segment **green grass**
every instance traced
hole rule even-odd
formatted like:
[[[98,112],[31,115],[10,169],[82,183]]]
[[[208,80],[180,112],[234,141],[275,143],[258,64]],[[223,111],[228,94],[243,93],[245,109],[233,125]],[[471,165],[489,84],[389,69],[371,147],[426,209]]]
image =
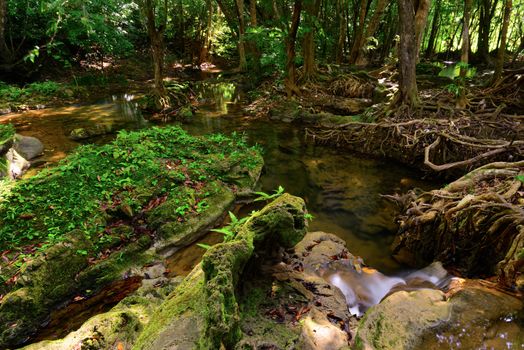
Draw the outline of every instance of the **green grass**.
[[[226,176],[229,168],[220,163],[235,164],[249,169],[258,165],[256,150],[247,146],[242,137],[235,135],[228,137],[221,135],[212,135],[208,137],[192,137],[178,127],[150,128],[139,132],[121,132],[113,143],[102,146],[84,145],[55,167],[43,171],[33,177],[9,186],[0,184],[0,209],[0,251],[42,242],[51,243],[61,239],[61,235],[78,228],[93,240],[104,241],[103,229],[109,220],[141,212],[153,200],[167,195],[181,197],[180,210],[176,212],[182,218],[190,212],[198,213],[204,206],[206,193],[201,193],[206,183]]]

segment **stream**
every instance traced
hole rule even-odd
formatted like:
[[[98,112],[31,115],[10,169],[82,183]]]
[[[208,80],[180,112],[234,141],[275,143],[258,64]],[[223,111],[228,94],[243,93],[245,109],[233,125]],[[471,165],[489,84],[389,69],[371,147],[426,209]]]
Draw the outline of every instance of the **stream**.
[[[377,303],[397,285],[409,283],[410,278],[426,281],[436,288],[441,287],[451,277],[447,274],[436,276],[429,273],[414,274],[391,258],[389,247],[397,230],[394,221],[395,207],[379,195],[401,193],[416,187],[424,189],[436,188],[438,184],[420,180],[422,174],[385,160],[374,159],[305,142],[303,127],[296,125],[251,118],[244,115],[242,109],[243,93],[233,84],[209,80],[195,83],[193,89],[197,92],[198,110],[192,119],[180,125],[192,134],[223,133],[239,132],[244,134],[250,144],[260,144],[264,150],[265,168],[259,184],[259,190],[269,193],[282,185],[288,193],[304,198],[309,211],[314,217],[308,230],[334,233],[346,241],[348,250],[377,270],[368,269],[359,277],[342,268],[328,271],[324,277],[342,290],[353,313],[360,315],[370,306]],[[147,127],[155,124],[145,121],[133,102],[133,95],[116,96],[89,104],[52,108],[2,116],[0,122],[12,122],[20,134],[39,138],[45,145],[44,161],[52,164],[63,158],[81,144],[68,138],[72,129],[100,124],[110,125],[112,130],[126,129],[131,130]],[[135,289],[136,280],[133,287],[118,285],[114,288],[126,289],[126,293],[116,290],[111,290],[96,302],[83,300],[73,302],[52,317],[47,328],[31,342],[44,339],[56,339],[79,327],[81,323],[96,314],[107,310]],[[199,261],[204,251],[194,244],[167,258],[167,268],[174,275],[187,275]],[[216,233],[211,233],[198,242],[210,244],[219,242],[222,238]],[[104,143],[114,138],[115,133],[87,140],[85,142]],[[365,300],[357,297],[355,283],[367,290]],[[68,315],[81,315],[73,323]]]

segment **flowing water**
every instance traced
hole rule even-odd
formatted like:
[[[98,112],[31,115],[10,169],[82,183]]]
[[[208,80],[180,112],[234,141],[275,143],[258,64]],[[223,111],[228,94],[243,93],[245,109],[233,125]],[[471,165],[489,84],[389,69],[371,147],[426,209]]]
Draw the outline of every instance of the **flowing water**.
[[[364,268],[361,274],[356,274],[354,270],[334,265],[327,267],[323,277],[342,290],[352,311],[356,314],[361,314],[368,308],[378,302],[395,288],[414,289],[422,287],[440,288],[449,276],[429,270],[424,270],[415,275],[401,272],[403,268],[391,258],[389,249],[396,227],[394,223],[394,207],[379,195],[404,192],[415,187],[427,189],[437,186],[421,180],[421,174],[387,161],[368,158],[342,150],[336,150],[305,142],[303,127],[296,125],[255,120],[242,113],[242,94],[233,83],[197,82],[193,88],[198,94],[199,109],[193,119],[181,126],[193,134],[222,133],[243,132],[250,143],[262,145],[264,151],[265,167],[259,186],[262,191],[271,192],[281,185],[287,192],[304,198],[314,219],[310,226],[310,231],[320,230],[335,233],[346,241],[348,249],[378,270]],[[53,163],[64,157],[80,144],[67,137],[72,129],[100,124],[111,125],[112,130],[124,129],[137,129],[151,126],[144,119],[132,101],[132,96],[114,96],[110,99],[91,104],[31,111],[0,117],[0,123],[12,122],[19,133],[40,138],[46,147],[43,160]],[[193,245],[178,252],[166,262],[173,275],[186,275],[199,260],[204,250]],[[212,233],[199,242],[216,243],[221,239]],[[108,142],[115,134],[85,141],[99,143]],[[65,332],[56,332],[56,337],[63,336]],[[101,311],[95,308],[91,316]],[[398,276],[389,277],[382,273]]]

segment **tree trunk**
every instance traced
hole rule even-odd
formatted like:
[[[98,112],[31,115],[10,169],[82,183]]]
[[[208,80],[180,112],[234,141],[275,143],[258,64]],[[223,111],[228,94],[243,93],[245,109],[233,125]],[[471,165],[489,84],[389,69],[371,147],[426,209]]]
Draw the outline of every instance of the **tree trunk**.
[[[491,27],[491,21],[494,15],[497,4],[497,0],[494,0],[493,3],[489,0],[480,0],[479,4],[480,8],[479,34],[477,44],[478,48],[477,52],[480,57],[485,63],[490,63],[491,65],[492,60],[489,53],[489,39]]]
[[[347,4],[346,0],[337,0],[337,10],[339,21],[339,34],[337,44],[336,54],[335,56],[337,64],[341,64],[343,60],[344,54],[344,48],[346,40],[347,31],[346,12],[346,8]]]
[[[290,97],[294,94],[296,95],[300,95],[300,91],[296,84],[295,51],[295,46],[297,33],[300,22],[300,19],[302,7],[302,0],[295,0],[293,10],[291,27],[289,29],[288,35],[286,39],[286,70],[287,74],[285,80],[285,86],[288,97]]]
[[[419,53],[421,48],[422,40],[423,38],[430,6],[431,6],[431,0],[419,0],[418,8],[416,9],[415,20],[415,30],[416,40],[415,44],[416,52],[416,57],[417,63],[419,60]]]
[[[160,24],[157,28],[155,13],[155,5],[152,0],[142,0],[140,4],[146,20],[146,25],[150,41],[152,55],[154,68],[154,89],[156,97],[155,103],[158,110],[162,110],[170,106],[169,99],[163,81],[164,49],[163,35],[167,19],[167,0],[164,0],[164,5],[162,17],[160,19]]]
[[[465,81],[467,73],[467,66],[465,66],[469,61],[470,40],[469,35],[469,26],[471,6],[472,0],[465,0],[464,7],[463,29],[462,34],[461,62],[464,66],[461,67],[460,72],[460,82],[459,95],[456,104],[457,108],[464,109],[467,104],[466,92]]]
[[[1,58],[0,56],[1,61],[5,61],[6,42],[5,39],[5,30],[7,18],[7,0],[0,0],[0,52]]]
[[[435,49],[435,42],[437,35],[440,22],[441,1],[437,1],[436,4],[435,12],[433,18],[431,30],[430,35],[428,40],[428,44],[426,49],[425,56],[426,58],[431,60],[433,58]]]
[[[374,35],[378,28],[381,19],[384,13],[386,6],[389,2],[385,0],[378,0],[375,10],[367,26],[365,33],[361,39],[358,50],[356,61],[356,65],[367,65],[368,59],[365,48],[368,39]]]
[[[236,4],[237,14],[239,25],[239,38],[238,42],[239,58],[239,72],[243,72],[247,71],[247,63],[245,45],[244,39],[245,33],[244,9],[244,0],[236,0]]]
[[[211,37],[212,33],[213,23],[212,19],[213,19],[214,8],[213,4],[211,0],[207,0],[208,11],[207,25],[206,32],[202,49],[200,54],[199,61],[200,64],[209,60],[209,55],[211,44]]]
[[[506,49],[507,35],[511,13],[512,7],[512,0],[505,0],[505,6],[504,17],[501,30],[501,35],[500,44],[498,49],[495,70],[492,80],[491,85],[496,86],[500,79],[502,74],[505,55]]]
[[[312,2],[305,5],[306,19],[306,25],[310,30],[304,35],[303,44],[304,70],[304,79],[308,80],[312,78],[316,75],[315,50],[316,49],[314,40],[315,34],[315,23],[314,19],[318,17],[318,15],[320,8],[320,0],[311,0]]]
[[[363,34],[366,16],[367,8],[367,0],[361,0],[359,9],[358,24],[354,34],[354,38],[349,57],[349,63],[353,65],[356,61],[359,49],[361,47],[363,39]]]
[[[250,24],[252,27],[256,27],[257,25],[257,15],[256,0],[250,0]]]
[[[238,33],[238,27],[235,20],[234,11],[227,6],[228,5],[223,2],[223,0],[216,0],[217,4],[219,8],[223,14],[225,19],[228,24],[228,25],[235,35],[239,34]],[[236,4],[235,7],[236,9]]]
[[[400,23],[400,33],[399,66],[399,90],[394,104],[406,105],[410,107],[417,106],[419,102],[416,78],[416,57],[417,51],[416,46],[415,23],[415,15],[414,0],[398,0]]]

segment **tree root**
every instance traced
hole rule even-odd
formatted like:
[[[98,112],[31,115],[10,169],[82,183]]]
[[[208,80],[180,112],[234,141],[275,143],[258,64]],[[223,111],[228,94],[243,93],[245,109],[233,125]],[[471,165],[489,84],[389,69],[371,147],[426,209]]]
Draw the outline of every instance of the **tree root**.
[[[475,170],[441,189],[417,194],[410,192],[403,196],[387,196],[401,207],[401,213],[397,218],[400,223],[400,228],[394,244],[394,252],[402,258],[402,251],[408,251],[416,257],[417,262],[428,262],[439,260],[458,269],[468,276],[477,275],[488,276],[496,273],[500,284],[508,288],[524,288],[516,280],[524,274],[524,184],[519,177],[524,175],[524,161],[491,163]]]

